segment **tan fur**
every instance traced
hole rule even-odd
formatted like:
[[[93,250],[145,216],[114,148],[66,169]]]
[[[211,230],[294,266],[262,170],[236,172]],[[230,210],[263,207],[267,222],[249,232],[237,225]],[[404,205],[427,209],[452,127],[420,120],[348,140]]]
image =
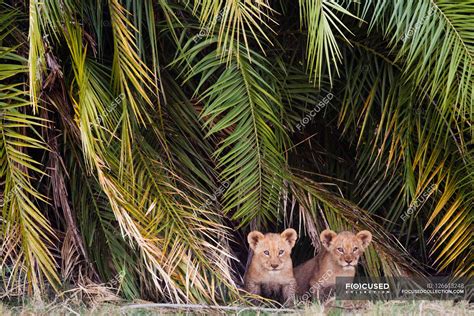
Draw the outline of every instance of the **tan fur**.
[[[272,298],[281,298],[283,303],[291,306],[294,301],[296,289],[296,281],[293,274],[293,267],[291,257],[291,251],[295,244],[298,235],[294,229],[287,229],[280,234],[268,233],[264,235],[260,232],[256,231],[252,231],[248,236],[248,241],[253,253],[251,261],[244,277],[245,286],[245,290],[253,294],[261,295]]]
[[[297,283],[297,294],[300,296],[312,297],[311,296],[319,298],[319,294],[330,288],[335,286],[336,277],[354,277],[358,260],[372,240],[372,234],[368,231],[364,230],[356,234],[346,231],[340,232],[339,234],[327,229],[320,234],[320,239],[322,243],[323,247],[321,251],[318,255],[295,268],[294,273]]]

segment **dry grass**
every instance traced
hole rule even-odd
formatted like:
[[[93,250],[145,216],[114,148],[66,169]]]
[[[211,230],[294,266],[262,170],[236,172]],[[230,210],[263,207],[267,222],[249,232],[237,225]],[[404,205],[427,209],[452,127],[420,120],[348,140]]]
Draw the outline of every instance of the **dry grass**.
[[[133,306],[123,303],[119,304],[105,303],[87,307],[81,303],[75,303],[70,300],[62,303],[40,304],[26,304],[22,306],[8,306],[0,303],[0,315],[10,316],[17,315],[111,315],[147,315],[178,314],[189,315],[198,314],[207,315],[211,314],[244,315],[270,315],[274,314],[297,315],[370,315],[412,315],[455,316],[474,315],[474,305],[467,302],[462,302],[454,303],[451,301],[419,301],[415,302],[401,301],[394,301],[382,303],[367,303],[350,306],[344,303],[345,307],[336,307],[326,308],[315,304],[293,312],[289,311],[280,311],[268,309],[258,310],[243,307],[239,309],[232,307],[224,307],[220,310],[216,308],[211,309],[202,307],[190,306],[176,306],[153,304],[134,304]]]
[[[396,316],[400,315],[427,316],[455,316],[474,315],[474,305],[465,301],[456,303],[452,301],[391,301],[387,302],[379,302],[375,303],[367,302],[363,304],[339,304],[344,306],[327,308],[325,311],[322,306],[314,305],[306,308],[302,313],[297,313],[300,315],[329,315],[333,316],[342,315],[365,315],[370,316],[381,315],[385,316],[392,315]]]

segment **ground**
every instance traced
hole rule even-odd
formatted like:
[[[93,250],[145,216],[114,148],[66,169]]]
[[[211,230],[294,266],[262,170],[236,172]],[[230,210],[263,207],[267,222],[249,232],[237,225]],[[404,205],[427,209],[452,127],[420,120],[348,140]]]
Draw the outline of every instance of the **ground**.
[[[274,314],[285,315],[382,315],[386,316],[391,315],[433,315],[440,316],[451,315],[453,316],[474,315],[474,305],[467,302],[437,301],[418,301],[414,302],[402,301],[391,301],[389,302],[365,303],[360,305],[360,309],[350,309],[338,307],[334,307],[325,313],[322,306],[318,305],[312,305],[293,311],[261,310],[255,310],[242,307],[241,309],[233,310],[206,309],[196,306],[187,308],[183,307],[179,309],[148,304],[141,302],[137,304],[133,303],[101,304],[91,307],[87,307],[75,304],[65,303],[55,303],[39,305],[26,304],[22,306],[10,306],[0,303],[0,315],[8,316],[19,315],[109,315],[160,315],[167,314],[190,315],[197,314],[202,315],[217,314],[240,315],[274,315]]]

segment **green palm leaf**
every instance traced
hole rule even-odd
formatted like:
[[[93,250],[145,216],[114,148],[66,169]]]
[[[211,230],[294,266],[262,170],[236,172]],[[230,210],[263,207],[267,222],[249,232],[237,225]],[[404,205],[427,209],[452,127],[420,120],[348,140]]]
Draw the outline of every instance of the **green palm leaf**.
[[[215,78],[215,82],[199,94],[200,98],[205,104],[201,113],[207,133],[207,137],[214,136],[220,139],[215,154],[218,160],[216,168],[221,169],[220,175],[230,186],[224,193],[225,209],[227,213],[237,207],[231,218],[245,225],[254,219],[263,222],[277,215],[279,201],[278,192],[282,182],[282,168],[284,164],[283,149],[286,134],[275,109],[282,111],[282,104],[276,93],[275,86],[268,83],[268,79],[273,80],[268,62],[255,52],[251,52],[250,60],[245,54],[235,58],[241,61],[223,69],[224,64],[220,62],[214,50],[192,66],[186,80],[190,80],[197,75],[204,79],[197,86],[203,86],[206,78]],[[189,49],[189,53],[181,58],[192,64],[195,61],[187,57],[196,55],[195,50],[199,50],[206,46],[199,46],[194,49]],[[208,39],[207,44],[213,43]]]

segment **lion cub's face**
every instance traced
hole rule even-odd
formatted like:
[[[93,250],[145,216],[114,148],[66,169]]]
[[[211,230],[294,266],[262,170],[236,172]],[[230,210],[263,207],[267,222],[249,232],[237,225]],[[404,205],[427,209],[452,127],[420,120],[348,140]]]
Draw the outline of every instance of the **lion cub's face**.
[[[370,243],[372,239],[372,235],[369,231],[363,230],[356,234],[346,231],[344,231],[338,234],[330,230],[324,230],[320,236],[321,241],[323,245],[332,257],[335,263],[339,264],[345,270],[354,269],[358,262],[359,258]]]
[[[294,229],[287,229],[280,234],[268,233],[264,235],[258,231],[252,231],[247,238],[250,246],[254,253],[252,260],[258,266],[265,270],[272,272],[275,272],[287,269],[292,267],[291,254],[291,250],[295,244],[298,235]]]

